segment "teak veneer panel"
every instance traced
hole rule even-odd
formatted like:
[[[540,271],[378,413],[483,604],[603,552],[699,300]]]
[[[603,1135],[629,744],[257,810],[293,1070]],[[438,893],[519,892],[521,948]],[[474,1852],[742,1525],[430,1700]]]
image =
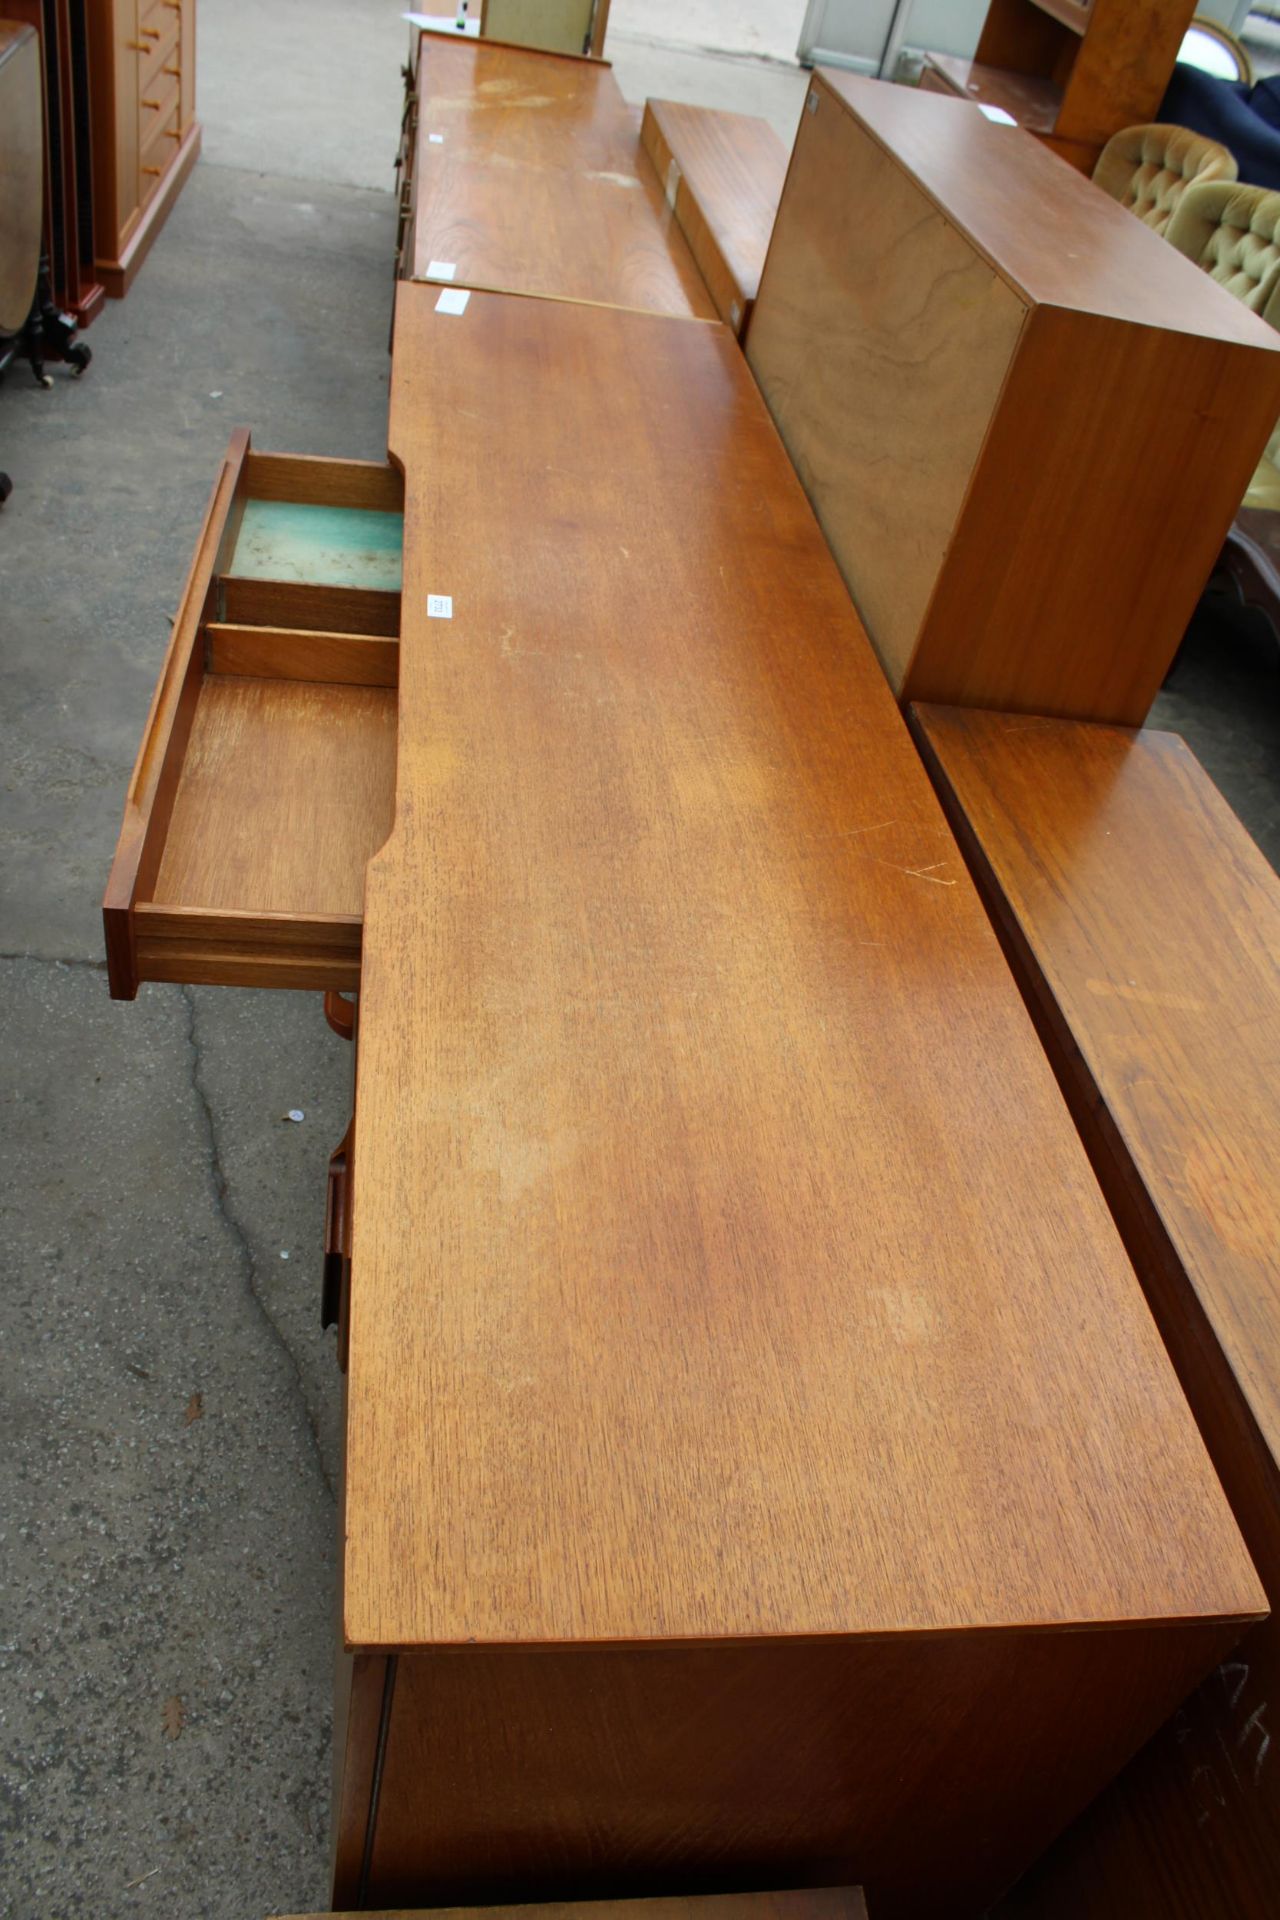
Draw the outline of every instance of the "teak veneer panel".
[[[895,689],[902,698],[1138,723],[1145,715],[1185,630],[1280,403],[1280,338],[1110,199],[1023,134],[937,95],[831,74],[816,74],[800,128],[746,345],[748,358]]]
[[[916,717],[927,756],[963,837],[1269,1594],[1280,1597],[1280,881],[1178,737],[922,707]],[[1269,1762],[1274,1703],[1280,1690],[1280,1620],[1273,1618],[1250,1635],[1030,1880],[1016,1910],[1042,1916],[1268,1916],[1280,1881],[1280,1776]]]
[[[451,263],[455,284],[707,318],[716,312],[690,250],[638,138],[636,119],[607,67],[550,54],[425,35],[421,38],[411,275],[427,279],[433,261]]]
[[[253,907],[264,912],[361,914],[365,865],[389,833],[394,805],[396,701],[394,692],[372,687],[300,683],[296,680],[210,676],[202,686],[152,899],[157,906],[200,903],[208,909]]]
[[[787,151],[768,122],[753,116],[653,99],[646,102],[641,138],[721,318],[737,332],[743,333],[754,303],[787,170]]]
[[[1218,1655],[1262,1599],[1174,1377],[1001,954],[808,506],[729,331],[652,316],[474,293],[463,316],[440,315],[429,288],[400,287],[389,445],[407,480],[396,828],[368,871],[359,1053],[348,1391],[343,1633],[353,1650],[398,1652],[365,1884],[348,1856],[337,1885],[371,1903],[429,1889],[435,1900],[850,1880],[907,1912],[940,1891],[996,1892]],[[448,594],[452,618],[428,618],[428,596]]]

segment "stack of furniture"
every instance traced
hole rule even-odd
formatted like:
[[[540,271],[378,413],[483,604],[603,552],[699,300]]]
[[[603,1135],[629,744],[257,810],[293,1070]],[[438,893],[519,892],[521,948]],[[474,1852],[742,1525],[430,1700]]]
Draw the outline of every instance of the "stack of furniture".
[[[1202,557],[1206,568],[1266,432],[1234,405],[1247,383],[1280,402],[1280,341],[1113,203],[1016,134],[931,97],[815,81],[743,350],[699,270],[647,146],[602,65],[425,35],[415,65],[386,465],[263,454],[237,435],[216,484],[148,721],[105,905],[111,991],[129,998],[143,979],[318,987],[356,1048],[355,1116],[330,1189],[329,1254],[346,1387],[333,1892],[338,1905],[600,1899],[786,1885],[865,1886],[871,1919],[981,1911],[1015,1882],[1268,1605],[1023,998],[895,700],[922,691],[1142,719]],[[1093,276],[1088,288],[1015,237],[1025,176]],[[1195,513],[1144,448],[1207,475]],[[1111,621],[1096,577],[1106,569],[1126,615]]]
[[[935,53],[927,56],[921,79],[924,88],[974,101],[1006,113],[1078,169],[1090,174],[1106,141],[1122,127],[1154,120],[1175,65],[1181,41],[1195,11],[1196,0],[1150,0],[1138,7],[1130,0],[992,0],[973,60]]]

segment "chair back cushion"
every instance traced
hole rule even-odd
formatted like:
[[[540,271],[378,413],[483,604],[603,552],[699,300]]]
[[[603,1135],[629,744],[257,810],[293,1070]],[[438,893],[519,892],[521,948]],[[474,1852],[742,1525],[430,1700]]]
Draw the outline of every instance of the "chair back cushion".
[[[1280,191],[1224,182],[1198,182],[1186,187],[1165,233],[1169,242],[1255,312],[1262,313],[1280,282]]]
[[[1188,185],[1197,181],[1235,182],[1237,175],[1236,162],[1227,148],[1201,134],[1176,125],[1157,123],[1124,127],[1107,142],[1094,169],[1093,180],[1155,230],[1163,234]]]

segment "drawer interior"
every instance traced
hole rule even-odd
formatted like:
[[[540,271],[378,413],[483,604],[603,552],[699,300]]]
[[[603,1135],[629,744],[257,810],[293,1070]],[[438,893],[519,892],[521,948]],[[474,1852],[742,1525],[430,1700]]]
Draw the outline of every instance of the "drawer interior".
[[[112,994],[131,998],[142,980],[352,989],[358,985],[365,867],[390,832],[394,808],[402,515],[402,477],[390,466],[253,453],[246,433],[235,438],[212,497],[139,754],[104,909]]]

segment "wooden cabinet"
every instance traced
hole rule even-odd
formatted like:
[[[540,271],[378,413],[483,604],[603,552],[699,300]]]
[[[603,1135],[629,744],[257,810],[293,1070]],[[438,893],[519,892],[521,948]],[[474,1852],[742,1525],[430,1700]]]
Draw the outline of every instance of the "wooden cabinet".
[[[1058,722],[1012,723],[998,714],[922,708],[914,715],[923,749],[1001,935],[1273,1605],[1272,1617],[1254,1629],[1045,1857],[1000,1912],[1010,1920],[1273,1920],[1280,1886],[1280,1774],[1272,1751],[1280,1682],[1280,1164],[1280,881],[1180,738]]]
[[[399,288],[389,446],[406,479],[395,830],[367,869],[358,1057],[346,1416],[336,1907],[862,1882],[879,1916],[971,1910],[1007,1883],[1221,1653],[1260,1593],[1050,1072],[894,702],[731,332],[687,319],[472,291],[461,313],[438,310],[438,288]]]
[[[1192,0],[1027,0],[992,0],[973,61],[935,53],[927,57],[921,83],[926,89],[953,93],[1002,109],[1080,170],[1090,173],[1103,144],[1122,127],[1153,120],[1173,70],[1182,37],[1197,8]]]
[[[195,117],[195,0],[95,0],[89,9],[91,99],[94,128],[94,232],[98,271],[109,295],[124,296],[198,155],[201,131]]]
[[[41,243],[49,264],[50,287],[55,307],[69,311],[80,328],[88,325],[102,308],[104,293],[94,259],[94,181],[84,7],[69,0],[0,0],[0,19],[30,25],[39,36],[43,86],[36,82],[36,111],[41,115],[42,175]],[[21,189],[5,183],[5,196]]]
[[[1280,338],[1117,204],[1026,136],[957,101],[831,72],[813,78],[745,345],[748,358],[894,688],[904,698],[1140,724],[1160,686],[1280,408]]]

